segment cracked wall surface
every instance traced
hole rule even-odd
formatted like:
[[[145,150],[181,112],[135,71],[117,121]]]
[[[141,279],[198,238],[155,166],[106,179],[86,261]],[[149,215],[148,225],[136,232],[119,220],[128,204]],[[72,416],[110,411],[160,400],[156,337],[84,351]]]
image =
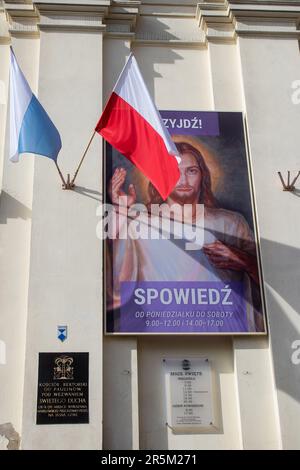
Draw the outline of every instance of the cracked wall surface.
[[[15,430],[12,424],[10,423],[0,424],[0,450],[18,450],[20,445],[20,437],[19,435]]]

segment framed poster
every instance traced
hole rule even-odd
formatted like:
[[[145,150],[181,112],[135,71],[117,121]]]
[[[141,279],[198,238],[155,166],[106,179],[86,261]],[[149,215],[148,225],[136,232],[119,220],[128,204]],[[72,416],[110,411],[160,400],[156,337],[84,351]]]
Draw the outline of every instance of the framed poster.
[[[266,327],[259,255],[257,245],[257,232],[251,183],[251,175],[245,142],[243,114],[238,112],[161,111],[161,115],[177,147],[181,160],[179,164],[180,178],[167,200],[163,201],[156,189],[136,167],[107,143],[105,151],[106,204],[102,219],[106,261],[105,288],[106,334],[266,334]]]

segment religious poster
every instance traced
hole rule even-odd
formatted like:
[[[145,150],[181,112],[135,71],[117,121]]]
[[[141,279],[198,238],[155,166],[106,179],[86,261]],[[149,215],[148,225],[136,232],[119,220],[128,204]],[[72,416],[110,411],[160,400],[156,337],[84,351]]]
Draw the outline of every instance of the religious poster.
[[[244,131],[243,114],[238,112],[161,111],[161,115],[176,145],[180,159],[180,178],[167,199],[163,200],[153,184],[127,159],[106,143],[105,155],[106,202],[102,215],[101,229],[104,237],[106,263],[105,280],[106,334],[266,334],[262,286],[249,162],[247,155]],[[151,159],[151,155],[144,156]]]

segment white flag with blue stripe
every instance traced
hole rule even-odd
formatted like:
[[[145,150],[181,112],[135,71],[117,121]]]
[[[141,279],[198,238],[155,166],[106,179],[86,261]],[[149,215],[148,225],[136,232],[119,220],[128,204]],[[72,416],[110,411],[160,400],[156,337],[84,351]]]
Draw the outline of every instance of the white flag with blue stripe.
[[[9,157],[12,162],[18,162],[20,153],[32,153],[50,158],[56,161],[57,157],[62,145],[60,135],[50,118],[29,87],[28,83],[19,67],[15,56],[11,47],[10,52],[11,61],[10,72],[10,155]]]

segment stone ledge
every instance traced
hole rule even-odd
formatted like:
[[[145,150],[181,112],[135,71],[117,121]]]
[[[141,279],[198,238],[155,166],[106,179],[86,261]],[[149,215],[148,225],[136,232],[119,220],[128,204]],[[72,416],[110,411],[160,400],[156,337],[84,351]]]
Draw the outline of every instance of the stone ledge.
[[[200,41],[168,40],[162,40],[156,39],[158,40],[152,39],[154,40],[148,39],[134,39],[133,41],[132,39],[132,44],[136,45],[145,46],[168,46],[171,48],[202,48],[206,46],[206,42],[204,41]]]
[[[8,34],[19,35],[38,36],[40,29],[55,29],[68,30],[108,32],[111,37],[121,35],[135,33],[137,17],[142,16],[173,16],[184,21],[190,18],[195,18],[201,33],[198,39],[180,38],[139,38],[137,33],[135,39],[139,41],[172,44],[184,42],[190,45],[201,41],[204,34],[204,41],[235,41],[238,36],[299,37],[300,11],[300,1],[294,2],[287,2],[242,0],[225,0],[221,2],[199,2],[196,7],[191,4],[181,5],[172,4],[172,0],[167,4],[141,2],[140,0],[129,1],[121,0],[37,0],[11,0],[1,3],[9,23]],[[7,40],[7,33],[0,33],[2,42]],[[144,34],[149,35],[149,31]]]
[[[208,40],[219,38],[217,39],[221,40],[229,35],[221,33],[222,28],[227,29],[231,27],[233,32],[232,37],[243,36],[252,36],[289,37],[299,37],[298,27],[300,20],[300,1],[295,3],[288,2],[284,4],[268,0],[260,2],[225,0],[223,3],[211,3],[203,2],[197,4],[196,17],[198,22],[199,28],[205,32]],[[211,34],[212,29],[216,31]],[[219,33],[216,32],[219,28]]]
[[[44,12],[44,13],[40,15],[40,19],[38,23],[39,30],[48,29],[81,30],[104,31],[107,27],[102,23],[103,15],[93,15],[60,14],[56,14],[48,12]]]

